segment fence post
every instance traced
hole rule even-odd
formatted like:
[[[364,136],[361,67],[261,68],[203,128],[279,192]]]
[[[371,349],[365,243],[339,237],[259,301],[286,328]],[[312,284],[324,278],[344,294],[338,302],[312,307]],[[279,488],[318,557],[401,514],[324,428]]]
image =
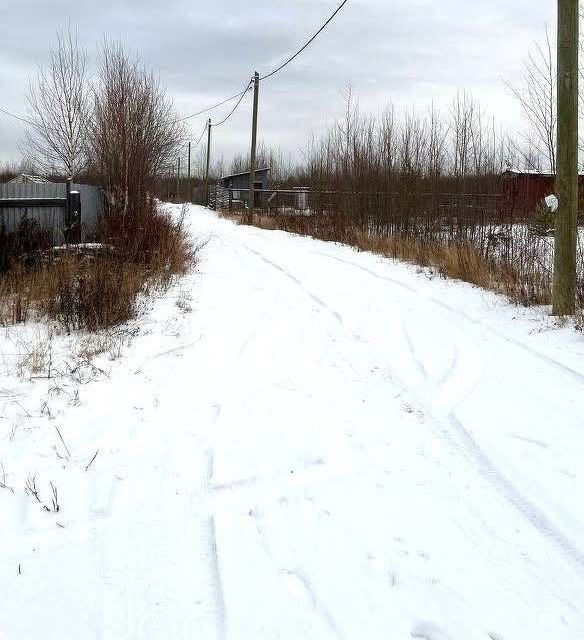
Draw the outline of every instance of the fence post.
[[[187,201],[192,204],[192,199],[191,176],[191,141],[188,144],[188,171],[187,184],[188,194]]]
[[[71,229],[72,225],[71,214],[71,190],[72,178],[68,177],[66,181],[66,192],[65,215],[65,225],[66,229],[65,238],[66,244],[69,244],[71,237]]]
[[[74,190],[70,191],[69,200],[71,227],[71,238],[73,242],[78,243],[82,241],[81,232],[82,231],[81,224],[81,195],[79,191]]]

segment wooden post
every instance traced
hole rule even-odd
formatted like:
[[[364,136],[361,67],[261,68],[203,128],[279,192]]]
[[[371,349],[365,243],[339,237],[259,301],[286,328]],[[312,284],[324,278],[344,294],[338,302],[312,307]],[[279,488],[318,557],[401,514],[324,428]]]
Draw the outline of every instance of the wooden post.
[[[188,195],[187,200],[190,204],[192,202],[192,198],[191,177],[191,142],[189,142],[188,145],[188,172],[187,181]]]
[[[178,160],[178,165],[176,181],[176,201],[180,203],[180,187],[181,165],[181,159],[179,155]]]
[[[210,117],[207,122],[208,135],[207,144],[206,170],[205,175],[205,206],[209,207],[209,179],[210,165],[211,143],[211,133],[212,125]]]
[[[260,80],[259,73],[255,71],[254,78],[254,93],[253,106],[252,129],[250,160],[250,176],[249,199],[248,205],[249,213],[252,214],[255,204],[255,194],[254,190],[255,182],[256,158],[257,135],[258,113],[259,84]]]
[[[578,186],[578,20],[578,0],[558,0],[557,75],[557,161],[556,192],[559,202],[559,207],[556,215],[553,287],[553,315],[572,315],[575,311],[577,242]]]

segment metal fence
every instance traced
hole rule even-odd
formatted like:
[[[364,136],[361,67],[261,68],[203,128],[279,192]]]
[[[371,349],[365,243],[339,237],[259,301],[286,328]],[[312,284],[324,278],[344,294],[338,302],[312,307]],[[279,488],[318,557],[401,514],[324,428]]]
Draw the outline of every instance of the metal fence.
[[[24,221],[34,221],[40,230],[47,231],[52,235],[53,242],[57,244],[70,240],[71,234],[77,242],[93,238],[103,211],[103,194],[99,187],[88,185],[72,183],[70,189],[72,197],[68,198],[68,183],[24,183],[22,184],[0,184],[0,228],[6,233],[16,233]]]
[[[303,188],[290,190],[276,189],[254,189],[254,208],[259,209],[267,213],[301,213],[310,211],[309,191]],[[248,208],[249,198],[249,189],[225,188],[217,185],[210,190],[210,207],[216,209],[228,209],[234,211],[241,211]]]
[[[460,218],[491,221],[509,215],[511,211],[505,197],[500,193],[484,194],[393,192],[370,192],[314,191],[303,187],[292,189],[254,190],[254,209],[259,212],[276,215],[305,215],[344,214],[356,219],[364,216],[369,217],[399,218],[403,217]],[[228,189],[218,188],[211,203],[213,208],[234,211],[243,211],[249,208],[249,189]]]

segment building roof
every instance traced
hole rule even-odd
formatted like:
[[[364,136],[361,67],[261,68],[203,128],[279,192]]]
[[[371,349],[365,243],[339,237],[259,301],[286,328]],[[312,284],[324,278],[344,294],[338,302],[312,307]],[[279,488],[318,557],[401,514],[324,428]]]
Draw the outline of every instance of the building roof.
[[[26,174],[22,173],[11,180],[6,184],[20,184],[25,183],[44,184],[51,183],[48,179],[35,175]]]
[[[242,172],[224,176],[221,179],[223,180],[231,178],[243,176],[248,175],[250,174],[250,170]],[[256,169],[255,172],[256,174],[270,171],[270,167],[263,167],[265,168]]]
[[[524,170],[511,167],[507,167],[502,173],[502,175],[508,174],[521,175],[531,175],[547,177],[551,177],[555,174],[534,169],[526,169]]]
[[[555,179],[556,175],[555,173],[552,173],[535,170],[520,170],[512,168],[508,168],[501,173],[502,176],[515,176],[520,177],[526,176],[538,178]],[[584,174],[579,172],[579,178],[584,178]]]

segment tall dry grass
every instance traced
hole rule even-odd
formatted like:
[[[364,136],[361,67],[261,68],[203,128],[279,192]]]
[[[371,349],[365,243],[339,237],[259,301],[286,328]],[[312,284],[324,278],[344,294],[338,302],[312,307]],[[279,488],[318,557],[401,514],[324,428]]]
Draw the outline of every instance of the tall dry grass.
[[[107,218],[102,222],[101,236],[103,243],[96,248],[74,247],[55,250],[40,250],[14,260],[9,270],[0,277],[0,324],[12,324],[34,319],[50,319],[64,331],[84,330],[93,331],[119,325],[137,316],[144,307],[147,295],[165,290],[174,280],[175,276],[185,273],[196,259],[196,252],[184,228],[184,211],[178,220],[173,220],[150,203],[149,207],[123,224],[118,217]]]

